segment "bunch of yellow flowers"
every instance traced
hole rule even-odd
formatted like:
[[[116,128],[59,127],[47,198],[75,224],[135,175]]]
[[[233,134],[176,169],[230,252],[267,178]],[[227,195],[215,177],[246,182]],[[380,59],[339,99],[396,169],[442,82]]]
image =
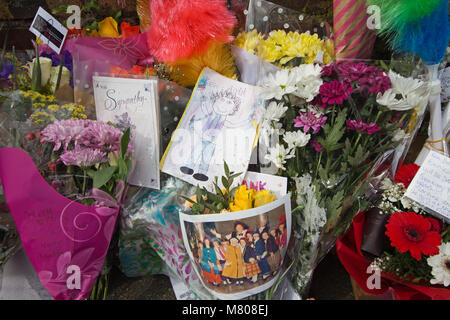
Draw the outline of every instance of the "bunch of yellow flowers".
[[[246,185],[240,185],[236,191],[233,202],[229,204],[231,212],[233,212],[251,209],[265,205],[274,201],[276,197],[270,190],[261,190],[257,191],[253,189],[248,189]]]
[[[287,33],[283,30],[277,30],[270,32],[266,38],[255,30],[249,32],[244,32],[239,34],[236,38],[233,44],[251,53],[259,56],[268,62],[273,63],[281,67],[285,67],[288,62],[296,58],[301,58],[305,64],[314,63],[319,54],[323,54],[323,63],[328,64],[332,62],[334,58],[334,46],[332,41],[320,39],[316,33],[312,35],[308,32],[304,33],[294,32],[291,31]]]

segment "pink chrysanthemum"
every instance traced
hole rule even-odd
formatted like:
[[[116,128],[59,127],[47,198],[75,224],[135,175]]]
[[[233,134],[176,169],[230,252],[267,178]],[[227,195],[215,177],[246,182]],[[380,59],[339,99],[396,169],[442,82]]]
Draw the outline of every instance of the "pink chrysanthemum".
[[[340,105],[343,104],[344,100],[348,98],[348,97],[353,91],[351,84],[344,82],[339,82],[334,80],[330,82],[325,82],[320,86],[319,92],[321,96],[322,102],[331,105],[336,104]]]
[[[360,90],[363,90],[367,89],[369,93],[375,94],[382,93],[391,88],[392,84],[388,76],[383,72],[375,68],[374,72],[369,72],[359,79]]]
[[[41,133],[41,142],[54,143],[54,151],[59,150],[62,145],[65,151],[71,142],[77,143],[86,133],[90,120],[62,120],[60,121],[56,121],[45,128]]]
[[[69,151],[65,151],[60,158],[63,163],[67,166],[72,165],[82,167],[88,167],[100,163],[106,162],[108,159],[106,153],[101,151],[97,149],[85,148],[77,148]]]
[[[152,23],[147,32],[148,44],[153,55],[159,60],[167,63],[176,61],[181,58],[188,58],[195,53],[205,52],[213,41],[223,43],[232,41],[231,31],[237,22],[235,17],[227,8],[224,0],[152,0],[150,6],[152,18]]]
[[[310,111],[306,112],[308,113],[304,113],[300,112],[300,115],[296,117],[293,121],[294,121],[294,127],[303,127],[304,134],[305,133],[306,133],[311,129],[313,130],[313,134],[316,134],[324,125],[328,117],[320,114],[317,114],[317,115]]]
[[[361,120],[346,120],[347,127],[349,130],[353,130],[357,131],[366,132],[370,135],[382,129],[381,127],[372,122],[368,123],[366,123]]]
[[[359,79],[363,76],[373,71],[372,67],[370,67],[364,63],[360,62],[359,63],[353,62],[344,62],[336,64],[336,69],[339,75],[339,78],[343,80],[344,81],[352,82]]]

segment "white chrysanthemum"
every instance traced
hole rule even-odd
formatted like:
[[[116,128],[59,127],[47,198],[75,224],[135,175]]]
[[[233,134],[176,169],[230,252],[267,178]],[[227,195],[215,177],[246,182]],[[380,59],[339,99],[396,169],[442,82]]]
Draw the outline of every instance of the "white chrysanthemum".
[[[283,139],[288,145],[289,149],[294,149],[299,147],[303,147],[307,145],[310,139],[310,134],[306,134],[302,131],[300,130],[298,131],[286,132],[283,137]]]
[[[450,241],[439,246],[439,254],[432,256],[427,259],[428,265],[430,265],[432,268],[431,274],[433,275],[433,279],[429,280],[431,284],[440,284],[446,287],[450,285]]]
[[[284,106],[284,102],[277,103],[273,101],[268,106],[266,111],[264,115],[263,121],[276,121],[278,122],[285,114],[288,108],[289,107]]]
[[[322,68],[317,64],[304,64],[294,68],[290,71],[296,75],[296,85],[297,89],[292,93],[296,96],[304,99],[308,102],[312,101],[319,92],[320,87],[323,82],[321,75]]]
[[[382,95],[380,92],[377,96],[377,102],[382,105],[387,106],[390,110],[404,111],[419,107],[419,110],[423,110],[427,104],[430,92],[430,88],[427,83],[411,77],[406,78],[390,70],[389,75],[392,84],[392,88],[385,91]]]
[[[287,148],[280,144],[275,145],[277,146],[268,149],[269,154],[265,154],[265,159],[266,159],[274,163],[276,167],[281,168],[279,169],[285,170],[284,164],[285,164],[287,159],[293,158],[296,155],[292,152],[295,150]]]
[[[263,98],[268,100],[274,98],[281,101],[284,95],[289,94],[293,92],[297,89],[296,84],[296,74],[291,72],[289,69],[283,69],[274,73],[269,73],[264,80],[264,85],[265,89],[262,94]]]

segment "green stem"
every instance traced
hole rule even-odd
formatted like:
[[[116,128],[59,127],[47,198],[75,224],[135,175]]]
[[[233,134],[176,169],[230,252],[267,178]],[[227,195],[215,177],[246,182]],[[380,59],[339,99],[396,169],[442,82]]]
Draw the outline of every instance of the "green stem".
[[[83,168],[83,180],[82,193],[84,197],[86,190],[86,188],[87,174],[86,169]]]

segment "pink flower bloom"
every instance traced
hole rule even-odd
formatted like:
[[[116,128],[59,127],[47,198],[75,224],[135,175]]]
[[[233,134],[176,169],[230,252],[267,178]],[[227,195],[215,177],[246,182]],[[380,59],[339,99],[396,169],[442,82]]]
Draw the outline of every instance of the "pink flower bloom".
[[[363,132],[367,132],[370,135],[382,129],[382,128],[374,123],[375,122],[365,123],[360,120],[346,120],[346,123],[349,130],[354,130]]]
[[[87,146],[94,147],[106,151],[120,151],[120,141],[122,137],[123,133],[119,129],[112,126],[104,122],[93,122],[90,126],[87,134],[83,143]]]
[[[322,102],[326,103],[330,105],[337,104],[343,104],[344,100],[348,98],[348,97],[353,91],[351,84],[344,82],[339,82],[334,80],[330,82],[324,82],[321,86],[319,90],[322,100]]]
[[[376,132],[382,129],[381,127],[372,122],[368,124],[366,128],[366,132],[370,135],[371,135]]]
[[[359,63],[353,62],[343,62],[336,65],[336,69],[339,74],[340,78],[344,81],[352,82],[359,79],[364,75],[371,71],[371,67],[370,67],[364,63],[360,62]]]
[[[310,111],[306,113],[304,113],[300,112],[300,116],[298,116],[293,120],[295,124],[294,123],[294,127],[303,127],[304,134],[308,132],[310,128],[313,129],[313,134],[316,134],[324,125],[327,119],[327,116],[321,115],[317,115]]]
[[[360,89],[361,90],[367,89],[369,93],[375,94],[382,93],[391,88],[392,84],[388,76],[385,75],[385,73],[376,69],[372,72],[367,74],[359,79]]]
[[[76,142],[86,133],[88,124],[90,123],[90,120],[80,121],[82,120],[63,120],[61,121],[56,121],[45,128],[41,133],[41,142],[55,143],[54,150],[55,151],[59,150],[62,145],[65,151],[71,142]]]
[[[60,158],[61,160],[66,166],[73,165],[81,167],[88,167],[100,163],[106,162],[108,159],[106,153],[101,151],[97,149],[85,148],[76,148],[69,151],[65,151]]]
[[[334,63],[328,65],[326,65],[322,67],[322,71],[321,72],[322,76],[332,76],[336,69],[336,67]]]
[[[360,120],[346,120],[346,123],[349,130],[364,131],[366,130],[367,124]]]
[[[318,152],[322,151],[323,148],[317,140],[313,139],[310,142],[310,146],[314,148],[316,152]]]

